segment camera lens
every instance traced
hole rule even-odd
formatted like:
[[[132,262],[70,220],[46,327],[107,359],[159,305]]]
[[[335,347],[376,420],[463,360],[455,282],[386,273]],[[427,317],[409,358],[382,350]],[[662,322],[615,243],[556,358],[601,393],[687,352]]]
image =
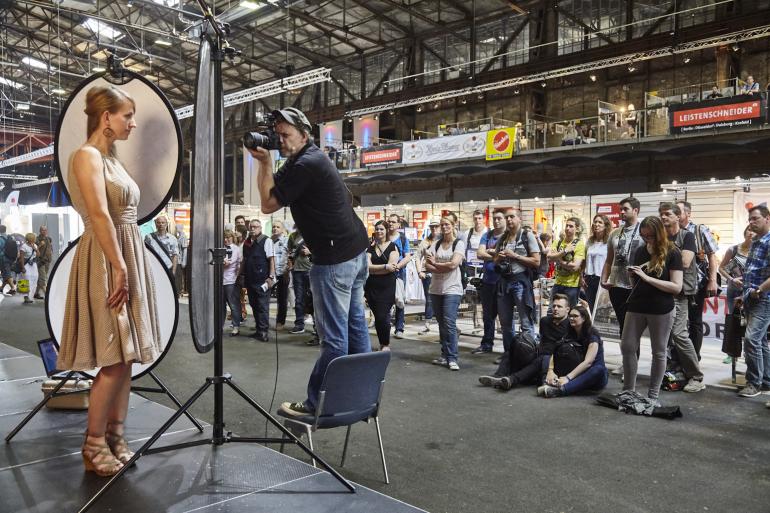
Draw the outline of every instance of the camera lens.
[[[242,138],[244,147],[250,149],[255,150],[259,147],[267,147],[269,144],[269,138],[265,135],[261,133],[255,132],[246,132]]]

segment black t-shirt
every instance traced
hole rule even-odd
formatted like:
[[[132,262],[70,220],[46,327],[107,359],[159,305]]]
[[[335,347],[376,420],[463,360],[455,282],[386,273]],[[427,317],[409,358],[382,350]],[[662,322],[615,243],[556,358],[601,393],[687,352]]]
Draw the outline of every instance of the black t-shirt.
[[[648,283],[633,277],[634,287],[627,303],[627,311],[638,313],[658,315],[665,314],[672,311],[674,307],[674,295],[660,290]],[[670,271],[683,271],[681,252],[677,248],[673,248],[668,254],[661,276],[652,276],[665,281],[670,281]],[[632,265],[641,265],[650,261],[650,256],[645,245],[636,250],[632,259]]]
[[[552,315],[548,315],[545,317],[541,318],[539,323],[540,345],[540,354],[552,354],[557,343],[566,335],[569,325],[568,320],[566,317],[559,323],[554,323]]]
[[[351,259],[363,252],[369,243],[365,227],[354,211],[350,199],[350,194],[336,168],[329,158],[315,144],[309,143],[294,157],[289,159],[275,175],[275,187],[270,191],[281,205],[290,207],[294,220],[303,236],[313,256],[313,263],[324,265],[337,264]]]

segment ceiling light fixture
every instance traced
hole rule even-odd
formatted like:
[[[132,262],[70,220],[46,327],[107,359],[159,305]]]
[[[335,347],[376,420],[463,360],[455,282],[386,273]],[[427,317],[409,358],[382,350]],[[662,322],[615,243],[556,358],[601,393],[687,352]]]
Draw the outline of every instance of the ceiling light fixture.
[[[29,111],[30,109],[30,104],[28,103],[17,103],[15,106],[16,110],[21,111]]]
[[[51,93],[59,95],[62,95],[66,93],[66,91],[60,87],[56,87],[58,88],[53,88],[51,91]]]
[[[592,82],[596,82],[597,78],[595,74],[591,74],[590,76],[589,74],[589,77]]]
[[[251,10],[255,10],[259,8],[259,4],[253,1],[247,0],[242,0],[239,5],[240,7]]]
[[[633,73],[636,69],[635,65],[632,63],[628,65],[628,69],[629,73]]]
[[[546,81],[542,81],[541,83],[541,87],[545,88],[547,86],[547,82]]]
[[[690,62],[691,58],[689,56],[685,56],[683,60],[684,65],[685,64],[688,64]]]
[[[173,45],[172,44],[170,40],[162,38],[160,38],[155,40],[155,44],[161,46],[169,47]]]
[[[97,65],[92,68],[92,72],[96,73],[105,72],[106,70],[106,68]]]

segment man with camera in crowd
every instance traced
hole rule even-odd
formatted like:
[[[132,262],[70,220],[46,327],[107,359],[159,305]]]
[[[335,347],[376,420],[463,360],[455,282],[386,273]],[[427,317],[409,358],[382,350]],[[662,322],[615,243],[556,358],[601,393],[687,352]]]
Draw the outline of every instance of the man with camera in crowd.
[[[497,292],[498,296],[498,314],[501,324],[504,349],[509,355],[514,339],[513,309],[514,305],[519,313],[520,331],[535,336],[534,323],[535,305],[533,287],[533,279],[540,264],[540,248],[532,231],[522,227],[521,219],[515,209],[510,208],[505,211],[506,230],[496,243],[494,261],[496,265],[495,271],[500,275]]]
[[[259,163],[257,182],[260,194],[262,213],[270,214],[286,206],[290,207],[295,222],[313,256],[313,265],[309,273],[310,282],[314,297],[314,319],[322,342],[319,357],[309,378],[306,400],[282,404],[281,409],[285,414],[297,416],[312,414],[318,405],[320,387],[327,367],[332,360],[340,356],[372,351],[364,310],[363,290],[368,274],[366,252],[368,237],[365,227],[353,210],[351,195],[334,165],[312,141],[311,133],[312,127],[304,113],[292,107],[272,112],[274,126],[265,133],[243,139],[250,153]],[[278,149],[287,160],[277,175],[273,174],[273,159],[268,149]]]
[[[254,218],[249,225],[249,237],[243,242],[241,272],[244,277],[243,283],[247,291],[249,303],[255,318],[256,331],[252,337],[267,343],[269,327],[269,310],[270,290],[276,282],[273,241],[262,232],[261,222]]]

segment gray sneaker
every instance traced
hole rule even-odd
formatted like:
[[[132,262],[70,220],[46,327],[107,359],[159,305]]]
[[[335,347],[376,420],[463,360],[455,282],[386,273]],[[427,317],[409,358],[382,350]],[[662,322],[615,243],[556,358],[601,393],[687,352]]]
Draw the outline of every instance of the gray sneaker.
[[[760,395],[760,390],[753,384],[749,383],[739,392],[739,396],[744,397],[754,397]]]
[[[455,361],[450,361],[448,364],[448,368],[453,371],[458,371],[461,369],[460,368],[459,364]]]
[[[699,392],[705,389],[706,385],[701,381],[691,378],[688,382],[683,389],[684,392],[693,393]]]
[[[494,376],[485,375],[478,378],[479,382],[482,386],[491,387],[496,386],[496,384],[499,380],[500,379]]]
[[[394,336],[396,339],[403,339],[404,337],[404,332],[400,330],[396,330],[398,331],[395,331]]]
[[[447,362],[446,358],[442,357],[435,358],[431,363],[435,365],[444,366],[446,366],[448,362]]]

